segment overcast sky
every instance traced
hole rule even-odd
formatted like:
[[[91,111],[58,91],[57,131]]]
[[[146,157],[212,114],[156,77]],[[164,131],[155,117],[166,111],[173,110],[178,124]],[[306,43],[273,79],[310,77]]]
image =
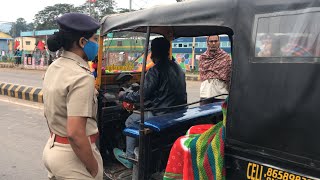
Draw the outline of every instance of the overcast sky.
[[[47,6],[53,5],[59,3],[66,3],[73,4],[76,6],[80,5],[86,2],[86,0],[4,0],[4,2],[2,2],[0,14],[0,21],[7,21],[12,22],[16,20],[17,18],[21,17],[25,18],[27,22],[32,22],[35,14],[39,11],[44,9]],[[155,5],[175,3],[177,1],[175,0],[132,0],[132,4],[134,9],[137,9],[150,7]],[[129,0],[115,0],[118,8],[129,8]]]

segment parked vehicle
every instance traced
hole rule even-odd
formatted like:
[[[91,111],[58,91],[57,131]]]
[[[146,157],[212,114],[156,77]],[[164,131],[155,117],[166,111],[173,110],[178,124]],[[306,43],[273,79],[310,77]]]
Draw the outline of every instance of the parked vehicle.
[[[162,35],[170,40],[182,37],[191,37],[226,34],[231,41],[231,52],[233,60],[232,76],[228,106],[226,138],[225,150],[226,176],[228,180],[249,179],[253,180],[268,179],[298,180],[320,179],[320,143],[318,143],[320,120],[319,108],[320,104],[320,68],[319,64],[320,60],[320,0],[204,0],[187,2],[116,15],[106,16],[102,21],[98,69],[101,69],[103,38],[109,32],[121,31],[146,32],[145,55],[148,49],[150,33]],[[154,173],[162,172],[165,166],[171,146],[175,139],[183,134],[191,125],[217,121],[212,119],[221,117],[221,109],[218,103],[188,109],[149,120],[143,124],[144,106],[140,105],[140,109],[143,123],[139,130],[128,128],[124,130],[125,134],[139,139],[139,159],[133,160],[138,162],[139,179],[150,179]],[[108,177],[117,180],[124,171],[118,170],[107,147],[121,142],[124,111],[117,103],[111,102],[115,105],[106,105],[105,98],[100,98],[99,118],[100,130],[100,149],[104,158]],[[118,74],[102,75],[98,71],[97,86],[101,92],[111,93],[111,85],[117,85],[115,91],[124,84]],[[145,65],[141,73],[130,73],[126,83],[138,82],[144,79],[145,73]],[[116,130],[115,125],[120,126]]]

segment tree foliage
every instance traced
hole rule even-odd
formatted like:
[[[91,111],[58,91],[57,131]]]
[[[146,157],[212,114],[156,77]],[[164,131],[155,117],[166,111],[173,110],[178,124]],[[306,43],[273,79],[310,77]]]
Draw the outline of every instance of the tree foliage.
[[[29,25],[24,18],[18,18],[15,23],[14,22],[11,28],[10,32],[9,32],[12,37],[16,37],[20,36],[20,32],[27,31],[29,31],[33,30],[33,23],[29,23]]]
[[[92,17],[100,21],[103,17],[107,15],[116,13],[115,8],[116,4],[114,0],[96,0],[96,2],[90,4],[91,8],[91,11],[89,8],[89,3],[87,2],[79,7],[77,7],[77,11],[82,13],[91,14]]]
[[[124,8],[119,8],[117,12],[119,13],[123,13],[130,12],[130,9]],[[132,11],[134,11],[133,9]]]
[[[77,8],[74,7],[74,5],[68,4],[54,4],[56,5],[44,7],[46,8],[45,9],[40,11],[35,15],[34,22],[35,25],[37,30],[52,29],[57,29],[58,27],[56,22],[56,18],[66,13],[75,12],[77,12]]]
[[[58,28],[56,21],[57,18],[66,13],[75,12],[84,13],[90,15],[94,18],[99,21],[105,16],[110,14],[127,12],[130,10],[122,8],[116,11],[116,4],[115,0],[96,0],[96,2],[90,4],[91,8],[89,11],[89,3],[88,1],[82,5],[78,6],[77,7],[71,4],[56,4],[52,6],[48,6],[43,9],[36,14],[34,18],[34,22],[27,24],[27,22],[22,18],[17,19],[17,21],[14,25],[10,32],[10,34],[16,37],[20,35],[20,31],[32,31],[35,27],[35,30],[39,30],[56,29]]]

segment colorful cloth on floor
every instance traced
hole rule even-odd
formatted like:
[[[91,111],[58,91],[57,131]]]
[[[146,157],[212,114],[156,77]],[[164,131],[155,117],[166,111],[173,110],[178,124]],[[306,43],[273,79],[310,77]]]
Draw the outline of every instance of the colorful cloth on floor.
[[[226,102],[222,106],[224,116],[223,121],[215,125],[210,124],[200,125],[194,126],[190,128],[186,135],[181,137],[177,139],[173,146],[171,150],[166,169],[165,174],[163,180],[225,180],[224,153],[225,132],[226,114]]]

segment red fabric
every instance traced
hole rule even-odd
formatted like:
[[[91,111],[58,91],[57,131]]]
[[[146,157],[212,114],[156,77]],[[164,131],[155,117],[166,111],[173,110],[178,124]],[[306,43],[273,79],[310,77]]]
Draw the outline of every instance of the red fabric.
[[[93,69],[97,69],[97,63],[93,63],[92,66]]]
[[[182,170],[183,171],[183,175],[184,179],[190,180],[194,180],[194,175],[193,177],[194,171],[193,173],[193,168],[190,168],[191,163],[192,165],[192,160],[191,153],[184,153],[184,159],[182,159],[183,161],[184,166]]]
[[[87,0],[91,3],[95,3],[97,1],[95,0]]]
[[[16,40],[15,39],[14,49],[18,49],[16,48],[20,46],[20,41]]]
[[[183,168],[184,170],[184,160],[190,159],[186,157],[188,157],[188,153],[186,153],[184,152],[182,142],[183,136],[176,140],[171,150],[167,165],[166,169],[166,173],[167,172],[178,174],[182,174],[184,173]],[[191,156],[190,154],[190,158],[191,160]]]
[[[44,50],[45,44],[41,41],[39,41],[37,46],[39,50]]]
[[[230,81],[231,67],[232,60],[231,59],[230,55],[223,50],[224,49],[218,48],[217,52],[213,53],[208,50],[201,55],[199,61],[199,67],[200,77],[201,81],[204,81],[208,79],[217,79],[228,82]]]
[[[67,137],[63,137],[56,134],[55,135],[55,140],[53,141],[63,144],[69,144],[69,141]],[[89,136],[90,138],[91,143],[95,143],[99,135],[99,133],[97,133]],[[52,131],[50,134],[50,137],[54,136],[53,135]]]
[[[211,124],[202,124],[204,125],[200,125],[192,126],[189,130],[186,136],[183,136],[177,139],[174,144],[170,152],[170,154],[165,172],[168,172],[176,174],[183,174],[183,178],[182,176],[181,179],[188,180],[194,180],[193,171],[192,167],[191,169],[192,164],[191,159],[191,153],[185,148],[184,144],[187,139],[193,135],[197,134],[201,134],[206,131],[210,129],[210,128],[215,125]],[[208,157],[205,158],[206,164],[209,164]],[[211,169],[207,169],[208,173]]]
[[[133,111],[134,107],[134,105],[130,103],[126,102],[123,102],[122,104],[123,108],[124,108],[129,111]]]
[[[213,125],[214,124],[203,124],[199,125],[193,126],[189,129],[188,134],[201,134],[206,131],[210,129]]]
[[[213,180],[214,178],[214,176],[210,166],[209,158],[207,154],[205,154],[204,165],[205,169],[208,179],[209,180]]]

